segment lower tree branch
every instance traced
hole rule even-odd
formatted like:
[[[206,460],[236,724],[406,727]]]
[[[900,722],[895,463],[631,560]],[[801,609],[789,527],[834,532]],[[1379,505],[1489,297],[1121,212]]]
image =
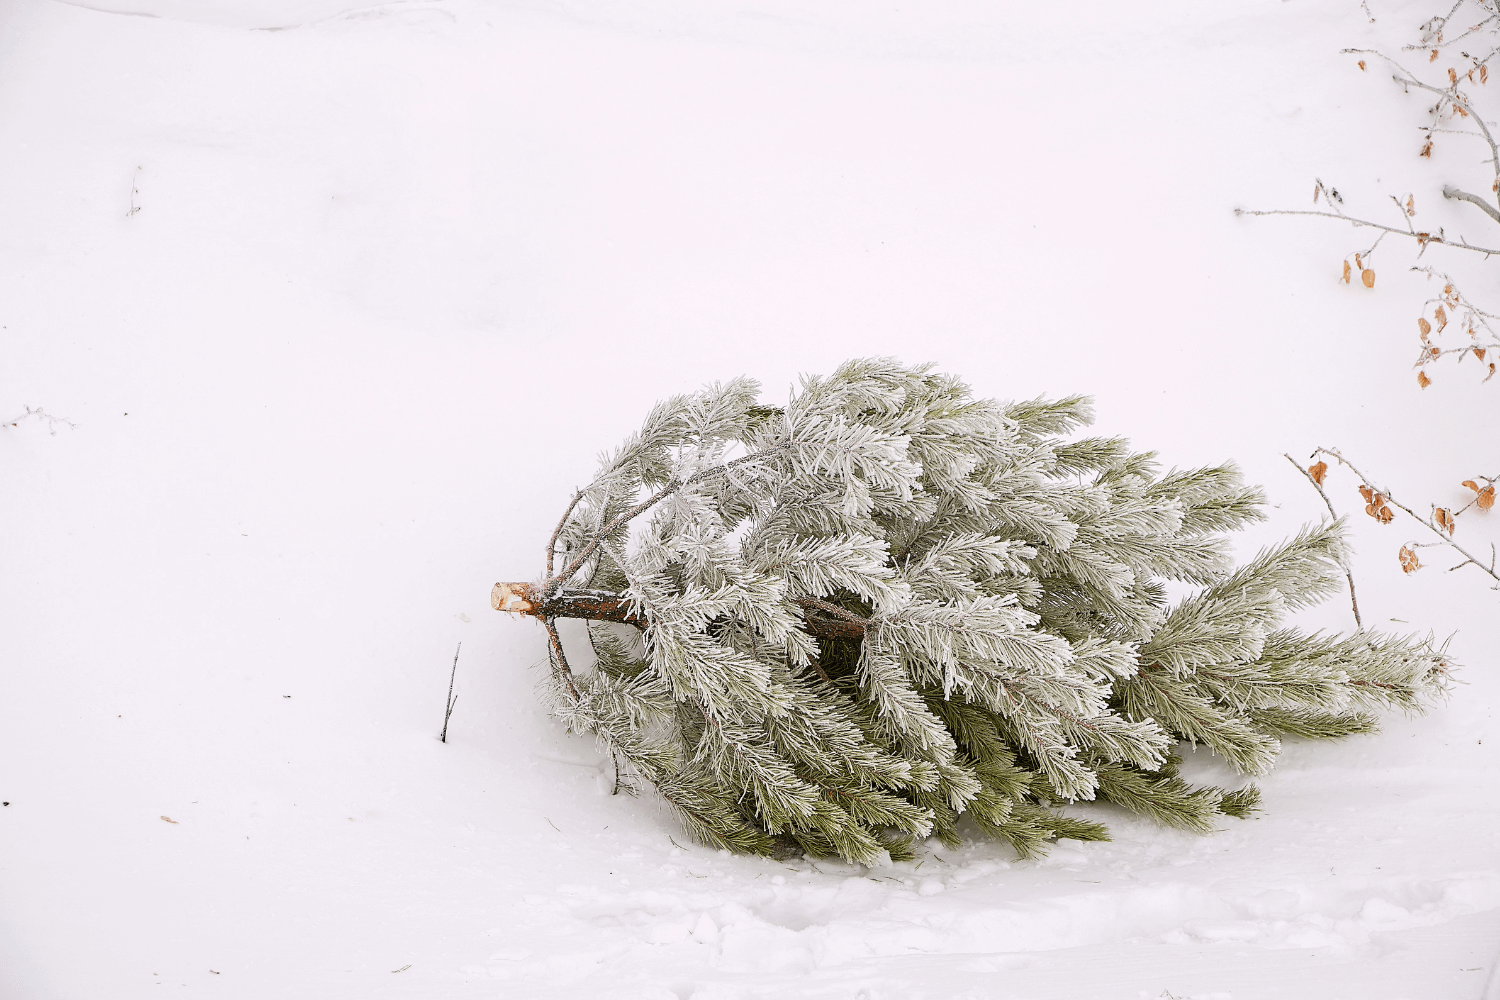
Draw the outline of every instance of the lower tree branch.
[[[649,619],[626,597],[609,591],[566,589],[548,595],[544,586],[525,582],[500,582],[492,588],[491,602],[493,609],[535,617],[546,622],[554,618],[570,618],[628,624],[644,630],[649,624]],[[861,638],[865,633],[867,620],[826,601],[809,597],[793,598],[805,610],[805,629],[816,638]]]

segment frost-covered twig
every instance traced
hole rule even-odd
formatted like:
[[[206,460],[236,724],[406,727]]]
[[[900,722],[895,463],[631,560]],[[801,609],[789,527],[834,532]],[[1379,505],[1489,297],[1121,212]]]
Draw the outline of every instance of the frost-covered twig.
[[[1495,375],[1500,354],[1500,337],[1488,320],[1500,320],[1499,316],[1481,309],[1464,296],[1447,274],[1428,267],[1412,269],[1427,275],[1429,279],[1440,278],[1445,282],[1440,296],[1428,299],[1423,308],[1432,307],[1432,321],[1423,314],[1417,321],[1422,343],[1421,351],[1414,366],[1419,369],[1418,382],[1425,388],[1432,380],[1420,369],[1446,355],[1458,354],[1460,363],[1471,353],[1480,363],[1489,366],[1484,382]],[[1456,324],[1468,334],[1469,342],[1458,347],[1441,347],[1432,343],[1429,337],[1441,335],[1449,324]],[[1490,360],[1491,353],[1495,355],[1495,360]]]
[[[542,620],[548,634],[550,647],[553,658],[553,669],[557,676],[562,680],[574,702],[581,702],[581,695],[574,682],[574,677],[565,655],[562,643],[555,626],[552,618],[548,617]]]
[[[1310,210],[1263,210],[1235,209],[1236,216],[1307,216],[1333,219],[1350,223],[1354,228],[1370,228],[1415,239],[1422,251],[1430,244],[1439,244],[1482,254],[1487,258],[1491,255],[1500,254],[1500,248],[1491,248],[1469,243],[1465,238],[1449,239],[1441,227],[1437,232],[1407,230],[1353,217],[1341,213]]]
[[[1421,567],[1413,548],[1443,546],[1451,549],[1463,556],[1464,560],[1450,569],[1455,570],[1472,564],[1494,580],[1496,584],[1491,589],[1500,590],[1500,572],[1497,572],[1495,547],[1491,545],[1491,559],[1487,565],[1453,539],[1456,514],[1444,508],[1434,506],[1430,515],[1425,519],[1409,507],[1395,499],[1388,491],[1373,486],[1371,480],[1337,450],[1318,447],[1314,453],[1328,456],[1351,470],[1361,481],[1361,490],[1368,493],[1367,513],[1384,523],[1388,523],[1390,519],[1389,509],[1385,504],[1393,505],[1427,528],[1440,541],[1423,543],[1413,542],[1403,547],[1399,556],[1404,572],[1412,572]],[[1489,501],[1493,503],[1493,482],[1490,481]],[[1476,487],[1476,494],[1484,493]],[[1481,502],[1481,508],[1489,506]]]
[[[1437,95],[1440,100],[1435,112],[1440,111],[1444,101],[1465,118],[1472,118],[1490,151],[1496,186],[1494,190],[1500,193],[1500,148],[1482,117],[1458,88],[1458,74],[1450,67],[1448,71],[1450,84],[1447,88],[1436,87],[1421,80],[1399,63],[1377,51],[1361,49],[1344,49],[1342,53],[1369,55],[1379,58],[1399,71],[1392,78],[1406,88],[1415,88]],[[1500,223],[1500,212],[1479,197],[1445,185],[1444,198],[1458,198],[1479,205],[1496,221]]]
[[[1337,522],[1339,518],[1322,484],[1322,479],[1326,469],[1326,463],[1321,470],[1316,464],[1310,469],[1305,469],[1288,454],[1284,453],[1284,457],[1312,484],[1322,498],[1333,522]],[[1344,569],[1349,588],[1353,615],[1358,628],[1364,629],[1358,605],[1354,580],[1349,566],[1345,565]]]
[[[16,427],[23,421],[35,417],[38,421],[46,423],[49,434],[56,435],[58,425],[64,425],[71,430],[79,426],[71,420],[46,413],[42,407],[34,408],[25,405],[25,412],[7,422],[9,426]]]
[[[558,539],[572,513],[585,494],[584,490],[577,490],[549,540],[546,553],[546,573],[549,577],[553,574],[555,550]]]

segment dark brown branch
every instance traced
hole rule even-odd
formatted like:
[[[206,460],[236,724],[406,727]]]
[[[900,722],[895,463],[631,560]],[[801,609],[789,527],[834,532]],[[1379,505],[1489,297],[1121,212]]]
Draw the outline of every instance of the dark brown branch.
[[[615,622],[633,625],[643,629],[649,624],[644,615],[637,614],[628,600],[613,592],[588,590],[562,590],[548,595],[542,586],[528,583],[513,582],[496,584],[492,590],[491,601],[493,609],[532,616],[543,620],[556,617]]]
[[[570,618],[628,624],[644,630],[649,624],[649,619],[626,597],[607,591],[581,590],[560,590],[549,596],[541,585],[519,582],[502,583],[493,586],[491,598],[492,607],[496,610],[531,616],[547,622],[554,618]],[[869,621],[828,602],[816,598],[801,597],[793,599],[806,611],[804,628],[817,638],[862,638]]]
[[[554,668],[559,676],[564,682],[575,704],[581,700],[581,695],[574,682],[572,672],[566,658],[560,638],[551,617],[543,617],[542,621],[547,631],[554,660]]]

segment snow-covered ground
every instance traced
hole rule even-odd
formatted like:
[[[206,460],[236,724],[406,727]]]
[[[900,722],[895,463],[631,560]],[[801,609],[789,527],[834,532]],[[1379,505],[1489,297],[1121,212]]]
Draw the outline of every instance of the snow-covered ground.
[[[1382,247],[1375,290],[1335,283],[1342,256],[1368,241],[1314,220],[1236,219],[1233,207],[1303,207],[1317,175],[1340,186],[1351,209],[1415,190],[1423,221],[1479,235],[1487,220],[1434,194],[1480,154],[1451,141],[1429,162],[1413,155],[1422,104],[1337,54],[1344,45],[1398,45],[1434,8],[1372,0],[1374,26],[1351,0],[1163,0],[1150,4],[937,0],[901,7],[834,0],[420,0],[350,9],[356,0],[7,0],[0,11],[0,418],[44,408],[0,432],[0,996],[29,1000],[147,997],[904,998],[1483,998],[1500,948],[1500,599],[1472,572],[1399,574],[1394,553],[1412,529],[1359,521],[1357,572],[1366,619],[1396,630],[1449,633],[1463,683],[1443,708],[1340,745],[1289,744],[1257,817],[1205,838],[1163,830],[1101,806],[1113,843],[1064,843],[1038,863],[986,842],[881,870],[727,857],[693,845],[651,800],[611,797],[608,765],[588,742],[561,735],[536,704],[541,630],[488,609],[490,583],[537,574],[543,542],[569,493],[660,396],[745,372],[781,398],[796,377],[862,354],[935,361],[992,397],[1092,392],[1104,433],[1124,433],[1177,466],[1236,459],[1277,505],[1246,549],[1292,532],[1322,505],[1281,454],[1337,444],[1419,502],[1459,500],[1458,480],[1493,471],[1498,388],[1451,367],[1424,393],[1409,371],[1422,288],[1406,247]],[[1496,287],[1481,263],[1446,259],[1476,299]],[[452,655],[462,641],[449,743],[437,742]],[[1304,621],[1344,629],[1349,611],[1336,599]],[[1468,538],[1498,535],[1494,514],[1462,522]],[[1335,500],[1357,512],[1353,480],[1333,474]],[[1195,773],[1233,781],[1200,753]]]

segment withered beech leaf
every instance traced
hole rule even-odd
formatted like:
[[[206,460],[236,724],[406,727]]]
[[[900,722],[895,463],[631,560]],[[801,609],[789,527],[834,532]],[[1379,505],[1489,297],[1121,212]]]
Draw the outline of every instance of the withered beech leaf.
[[[1450,85],[1456,85],[1457,81],[1457,77],[1456,70],[1452,67],[1448,67],[1448,76],[1450,81]]]
[[[1479,69],[1479,73],[1480,81],[1482,84],[1487,82],[1487,66],[1481,65]]]
[[[1361,278],[1363,283],[1366,288],[1373,288],[1375,281],[1375,272],[1367,268],[1361,272]]]
[[[1495,486],[1491,484],[1480,490],[1476,499],[1476,504],[1481,511],[1486,511],[1492,508],[1495,501]]]
[[[1399,562],[1404,573],[1408,574],[1415,571],[1421,567],[1416,552],[1407,546],[1402,546],[1398,553]]]
[[[1372,490],[1366,485],[1359,485],[1359,491],[1361,495],[1366,501],[1368,503],[1372,502],[1374,494]]]
[[[1359,60],[1357,64],[1362,71],[1366,70],[1366,64],[1364,60]]]
[[[1435,310],[1434,317],[1438,323],[1438,329],[1440,333],[1447,324],[1447,315],[1442,305],[1438,305]]]
[[[1417,322],[1421,336],[1425,340],[1431,332],[1431,324],[1424,318],[1418,318]]]
[[[1308,472],[1315,483],[1321,486],[1324,480],[1328,467],[1326,462],[1320,461],[1309,467]]]
[[[1480,362],[1484,361],[1486,356],[1486,349],[1477,347],[1473,349],[1473,353]]]
[[[1425,389],[1427,387],[1431,384],[1431,379],[1423,372],[1419,371],[1417,380],[1420,387]]]
[[[1430,52],[1429,62],[1435,62],[1437,59],[1439,54],[1437,49],[1432,49]]]
[[[1394,516],[1392,510],[1387,506],[1381,506],[1377,514],[1377,519],[1383,524],[1387,524],[1391,522]]]
[[[1462,486],[1471,490],[1476,494],[1480,492],[1480,488],[1474,480],[1466,480],[1461,483]]]
[[[1347,260],[1343,262],[1342,281],[1347,284],[1350,282],[1351,274],[1351,268],[1349,263]]]

